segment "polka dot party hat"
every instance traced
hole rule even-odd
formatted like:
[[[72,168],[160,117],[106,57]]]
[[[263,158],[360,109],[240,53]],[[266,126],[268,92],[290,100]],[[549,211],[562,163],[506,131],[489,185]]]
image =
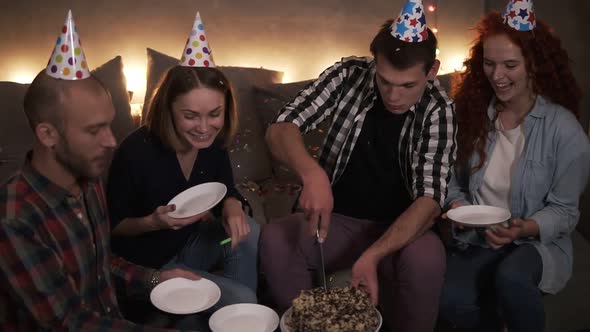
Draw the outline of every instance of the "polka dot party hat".
[[[77,27],[74,21],[70,10],[63,26],[61,29],[61,33],[58,38],[54,49],[47,66],[46,73],[50,76],[58,79],[73,80],[85,79],[91,76],[87,64],[85,55],[81,47],[81,42],[78,33]]]
[[[533,30],[536,26],[536,22],[535,15],[533,8],[533,4],[532,0],[510,0],[503,14],[504,23],[508,25],[512,28],[519,31],[529,31]]]
[[[428,34],[424,9],[423,5],[421,0],[407,0],[398,17],[391,25],[391,34],[396,38],[405,42],[422,42],[428,38]]]
[[[189,36],[183,53],[181,57],[180,66],[199,67],[216,67],[211,54],[211,50],[208,44],[208,40],[206,36],[204,28],[199,12],[197,12],[192,30]]]

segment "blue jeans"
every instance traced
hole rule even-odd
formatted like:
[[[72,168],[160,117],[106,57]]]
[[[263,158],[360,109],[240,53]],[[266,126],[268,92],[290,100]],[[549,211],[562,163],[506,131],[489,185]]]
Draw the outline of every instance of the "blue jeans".
[[[469,246],[466,250],[450,249],[447,255],[447,269],[441,297],[439,314],[441,319],[459,328],[476,331],[499,331],[504,323],[509,331],[544,331],[545,317],[542,299],[542,294],[537,285],[540,281],[542,273],[542,263],[540,255],[532,245],[524,244],[519,246],[512,244],[496,250],[474,246]]]
[[[222,246],[218,243],[228,237],[222,225],[220,220],[201,222],[198,230],[189,240],[179,254],[163,267],[162,270],[177,268],[189,269],[217,284],[221,290],[221,298],[213,307],[201,313],[181,316],[171,315],[174,327],[184,329],[196,329],[200,331],[210,331],[207,322],[210,315],[219,308],[232,304],[241,303],[256,303],[257,273],[257,247],[260,230],[260,226],[252,219],[248,218],[251,231],[247,239],[238,245],[236,249],[232,251],[230,243]],[[218,267],[223,269],[223,275],[212,274],[208,272]]]

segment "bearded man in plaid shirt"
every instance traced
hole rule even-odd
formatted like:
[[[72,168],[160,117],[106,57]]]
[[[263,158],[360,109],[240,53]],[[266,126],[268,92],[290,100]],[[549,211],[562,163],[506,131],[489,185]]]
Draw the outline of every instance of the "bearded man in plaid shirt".
[[[436,78],[440,63],[435,58],[437,43],[432,31],[426,29],[421,2],[413,0],[407,2],[398,19],[387,21],[373,40],[370,48],[374,58],[348,57],[333,65],[285,106],[267,132],[267,141],[274,156],[294,170],[304,184],[298,203],[302,211],[265,226],[260,237],[260,265],[271,299],[281,311],[286,310],[301,290],[314,287],[314,270],[321,269],[317,241],[323,242],[326,271],[331,272],[352,267],[351,285],[365,290],[375,305],[379,302],[378,294],[386,295],[393,304],[393,312],[383,316],[393,317],[394,331],[432,331],[436,321],[439,297],[445,269],[444,247],[438,237],[430,230],[444,203],[452,165],[455,157],[455,136],[456,124],[453,105]],[[318,163],[306,151],[301,134],[316,128],[323,121],[330,122]],[[378,274],[382,282],[393,286],[379,292]]]
[[[35,143],[20,171],[0,186],[0,315],[0,330],[7,332],[40,331],[160,331],[164,330],[140,326],[124,319],[118,309],[113,276],[123,285],[127,296],[147,296],[149,290],[162,281],[176,277],[199,279],[198,275],[182,269],[159,271],[134,265],[111,255],[109,244],[110,234],[105,197],[99,178],[107,166],[116,141],[110,128],[115,112],[110,95],[103,85],[88,72],[83,52],[78,48],[75,53],[78,58],[70,63],[72,70],[55,70],[63,61],[57,64],[53,55],[47,68],[39,73],[26,92],[24,103],[25,112],[35,136]],[[70,13],[63,32],[76,30]],[[79,40],[77,35],[69,41],[70,45]],[[58,39],[58,44],[67,42]]]

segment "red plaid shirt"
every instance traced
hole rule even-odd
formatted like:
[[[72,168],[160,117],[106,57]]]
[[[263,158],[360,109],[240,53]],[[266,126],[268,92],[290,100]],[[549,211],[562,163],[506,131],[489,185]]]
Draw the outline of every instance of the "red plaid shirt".
[[[90,183],[82,188],[87,210],[85,214],[83,202],[35,171],[28,157],[23,168],[0,187],[0,331],[36,331],[40,330],[77,331],[143,331],[148,329],[124,320],[118,308],[114,287],[114,281],[111,275],[122,280],[128,295],[145,294],[152,271],[129,263],[118,257],[112,257],[109,248],[110,232],[104,194],[100,183]]]

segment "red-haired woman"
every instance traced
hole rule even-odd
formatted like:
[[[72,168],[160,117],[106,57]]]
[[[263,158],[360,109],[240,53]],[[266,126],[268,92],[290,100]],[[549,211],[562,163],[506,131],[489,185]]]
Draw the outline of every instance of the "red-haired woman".
[[[571,276],[573,255],[570,233],[574,230],[579,218],[578,201],[586,183],[590,167],[590,147],[587,136],[577,120],[581,92],[571,72],[568,56],[559,39],[545,23],[535,21],[531,0],[511,1],[503,15],[492,13],[483,18],[477,26],[477,34],[455,100],[459,127],[457,162],[446,203],[450,209],[463,205],[493,205],[511,210],[511,225],[478,232],[474,229],[453,227],[453,240],[447,256],[447,274],[441,297],[440,315],[442,319],[457,327],[479,331],[496,330],[503,324],[511,331],[542,331],[544,327],[544,311],[541,294],[559,292]]]

